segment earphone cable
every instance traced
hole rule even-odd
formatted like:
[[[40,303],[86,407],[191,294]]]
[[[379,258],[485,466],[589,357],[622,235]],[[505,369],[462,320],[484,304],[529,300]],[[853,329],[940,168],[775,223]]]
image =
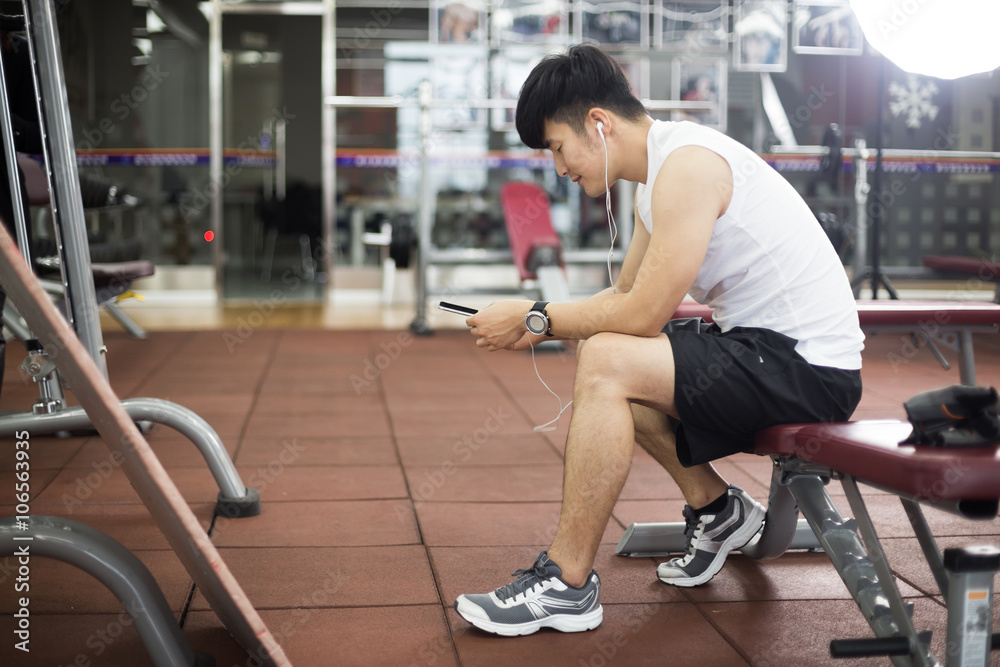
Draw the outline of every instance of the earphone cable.
[[[612,262],[614,250],[614,246],[617,238],[617,226],[612,211],[610,187],[608,177],[609,158],[606,141],[603,132],[599,130],[605,154],[605,168],[604,172],[606,189],[605,198],[606,208],[609,224],[609,231],[611,234],[611,242],[607,260],[608,274],[613,293],[617,293],[614,279],[612,273]]]
[[[561,399],[557,393],[552,390],[542,378],[538,369],[535,357],[535,344],[531,342],[530,346],[533,366],[539,380],[548,392],[556,398],[560,406],[560,410],[555,418],[544,424],[533,427],[534,432],[549,432],[557,429],[559,420],[564,412],[574,403],[572,399],[564,406]]]

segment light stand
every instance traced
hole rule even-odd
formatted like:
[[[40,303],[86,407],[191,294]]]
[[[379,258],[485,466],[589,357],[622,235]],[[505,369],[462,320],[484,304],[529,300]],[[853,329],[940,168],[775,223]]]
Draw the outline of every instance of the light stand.
[[[881,240],[881,227],[884,211],[882,192],[884,172],[883,165],[884,133],[884,96],[886,72],[886,58],[880,54],[879,63],[875,141],[876,161],[868,205],[870,224],[870,264],[852,280],[852,288],[858,287],[870,278],[873,300],[878,300],[879,285],[884,286],[891,299],[899,299],[898,295],[881,266],[880,260]]]

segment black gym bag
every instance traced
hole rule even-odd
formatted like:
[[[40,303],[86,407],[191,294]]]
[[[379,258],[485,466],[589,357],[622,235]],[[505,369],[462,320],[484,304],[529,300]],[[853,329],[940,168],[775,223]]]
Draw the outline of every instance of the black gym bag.
[[[996,388],[955,385],[945,388],[928,391],[915,395],[903,404],[914,431],[901,444],[919,444],[943,447],[972,447],[992,445],[1000,442],[1000,402]]]

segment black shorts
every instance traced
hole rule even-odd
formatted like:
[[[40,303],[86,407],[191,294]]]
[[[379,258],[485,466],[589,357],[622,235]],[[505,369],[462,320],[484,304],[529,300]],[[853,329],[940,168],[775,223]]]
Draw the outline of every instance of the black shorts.
[[[755,431],[781,423],[839,422],[848,420],[862,397],[861,371],[811,365],[795,351],[796,340],[777,332],[761,328],[737,327],[723,333],[717,325],[706,323],[699,318],[671,320],[664,330],[671,343],[675,367],[675,404],[680,420],[671,419],[676,436],[678,458],[684,466],[697,465],[739,452],[752,450]]]

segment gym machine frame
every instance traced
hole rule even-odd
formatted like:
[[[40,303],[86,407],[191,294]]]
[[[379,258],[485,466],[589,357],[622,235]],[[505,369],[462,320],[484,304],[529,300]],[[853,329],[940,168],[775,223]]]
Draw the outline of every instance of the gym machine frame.
[[[0,417],[0,432],[11,434],[24,430],[43,433],[96,425],[111,452],[122,457],[122,468],[185,567],[230,632],[264,665],[288,665],[284,654],[252,606],[138,430],[136,420],[159,420],[197,440],[223,490],[216,511],[233,517],[260,513],[258,492],[243,485],[217,435],[198,415],[166,401],[139,398],[121,405],[109,387],[90,262],[53,2],[49,0],[24,0],[25,22],[39,114],[54,224],[59,242],[65,299],[65,320],[56,310],[32,272],[8,100],[0,61],[0,117],[22,263],[10,235],[0,227],[0,273],[9,296],[52,353],[51,358],[39,340],[28,341],[29,356],[23,367],[39,385],[42,396],[29,414],[8,414]],[[211,656],[193,651],[148,569],[124,547],[101,532],[65,518],[30,515],[0,518],[0,556],[26,552],[30,545],[35,555],[57,559],[90,573],[110,589],[128,610],[153,663],[158,666],[207,666],[215,663]],[[80,393],[81,408],[64,409],[60,375],[53,358]]]
[[[66,314],[72,327],[103,375],[108,376],[93,279],[78,174],[57,32],[52,7],[44,0],[25,0],[28,43],[38,104],[46,171],[51,197],[53,223],[59,243]],[[201,452],[220,489],[215,512],[231,517],[255,516],[260,512],[259,491],[244,485],[221,439],[211,426],[192,410],[162,399],[134,398],[121,401],[122,405],[134,421],[159,423],[174,429],[189,438]],[[10,436],[23,429],[34,433],[56,433],[92,427],[91,419],[80,406],[66,407],[61,378],[50,358],[63,350],[45,350],[45,344],[58,345],[58,341],[28,341],[29,355],[21,368],[39,385],[40,397],[29,412],[0,412],[0,435]],[[27,243],[28,220],[24,219],[9,106],[0,61],[0,115],[14,208],[18,245],[26,262],[31,266],[30,250]]]
[[[427,272],[431,265],[507,264],[512,262],[509,251],[480,248],[440,249],[433,246],[431,236],[434,220],[434,203],[436,196],[431,183],[430,174],[432,154],[431,137],[433,132],[432,109],[497,109],[508,110],[516,108],[517,101],[497,99],[468,99],[460,101],[434,98],[430,82],[425,80],[419,84],[417,97],[390,96],[378,97],[328,96],[323,100],[327,108],[392,108],[417,107],[420,111],[419,133],[420,137],[419,159],[421,180],[417,236],[415,316],[410,326],[416,334],[428,335],[432,332],[427,319],[427,299],[437,293],[428,286]],[[710,102],[690,101],[660,101],[644,100],[643,104],[648,110],[663,111],[679,110],[694,111],[711,111],[714,107]],[[608,253],[602,250],[563,250],[563,260],[568,264],[599,264],[607,261]],[[622,196],[618,216],[619,228],[623,244],[627,246],[631,228],[627,221],[632,219],[631,198]],[[336,160],[335,145],[328,162]]]

